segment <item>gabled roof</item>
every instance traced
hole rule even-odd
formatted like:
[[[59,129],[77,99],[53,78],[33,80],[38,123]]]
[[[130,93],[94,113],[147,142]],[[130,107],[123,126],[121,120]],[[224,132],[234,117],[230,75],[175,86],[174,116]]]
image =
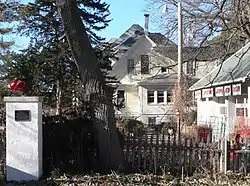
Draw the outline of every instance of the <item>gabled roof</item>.
[[[190,88],[190,90],[194,90],[201,89],[201,88],[213,86],[237,82],[245,81],[245,79],[249,76],[250,72],[250,43],[246,45],[230,57],[220,65],[215,68],[208,74],[205,77],[201,79]]]
[[[126,50],[134,44],[140,39],[140,37],[145,35],[144,30],[141,26],[137,24],[133,24],[130,28],[123,33],[120,37],[112,42],[113,47],[117,49],[118,50]],[[149,31],[148,36],[155,44],[159,45],[166,44],[166,43],[172,45],[176,46],[176,44],[165,37],[165,36],[160,33],[150,33]]]

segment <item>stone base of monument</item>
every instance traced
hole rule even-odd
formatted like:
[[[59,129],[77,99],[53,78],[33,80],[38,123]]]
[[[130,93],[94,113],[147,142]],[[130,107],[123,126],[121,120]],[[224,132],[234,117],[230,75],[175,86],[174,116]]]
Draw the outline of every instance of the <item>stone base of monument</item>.
[[[42,106],[42,99],[39,97],[31,97],[22,96],[18,97],[5,97],[4,100],[6,103],[6,181],[23,181],[38,180],[42,175],[42,115],[43,111]]]

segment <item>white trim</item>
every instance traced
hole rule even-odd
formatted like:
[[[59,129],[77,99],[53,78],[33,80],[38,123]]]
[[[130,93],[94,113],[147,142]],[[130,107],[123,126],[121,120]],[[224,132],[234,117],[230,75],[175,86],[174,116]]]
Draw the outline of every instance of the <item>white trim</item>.
[[[167,91],[164,91],[164,104],[167,104]]]
[[[149,36],[145,35],[145,39],[146,37],[152,45],[152,47],[156,47],[158,45],[154,42],[153,42],[152,38],[151,40]]]
[[[224,81],[216,83],[211,84],[211,83],[206,86],[200,87],[194,89],[191,87],[188,89],[191,91],[193,91],[205,88],[209,88],[209,87],[221,85],[226,84],[234,83],[241,82],[245,82],[245,81],[248,76],[246,77],[235,79],[232,81]],[[198,80],[197,84],[199,82]]]
[[[152,104],[157,104],[157,91],[154,91],[154,103]]]

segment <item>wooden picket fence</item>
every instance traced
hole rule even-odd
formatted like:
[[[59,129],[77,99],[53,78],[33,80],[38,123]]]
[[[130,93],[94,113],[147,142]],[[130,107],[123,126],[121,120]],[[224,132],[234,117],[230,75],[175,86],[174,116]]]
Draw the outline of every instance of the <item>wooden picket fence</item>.
[[[160,173],[166,172],[170,172],[173,174],[184,173],[182,174],[188,175],[193,174],[196,170],[200,168],[200,170],[218,171],[220,166],[221,151],[218,143],[210,143],[198,142],[191,138],[189,138],[178,140],[175,135],[172,136],[157,132],[158,133],[146,133],[141,135],[131,134],[131,133],[124,136],[124,153],[126,161],[137,171],[142,172],[150,172],[155,174]]]

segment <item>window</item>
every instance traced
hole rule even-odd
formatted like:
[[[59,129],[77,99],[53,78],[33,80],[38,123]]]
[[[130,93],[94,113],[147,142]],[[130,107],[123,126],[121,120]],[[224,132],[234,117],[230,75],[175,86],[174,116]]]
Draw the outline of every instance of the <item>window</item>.
[[[157,103],[164,103],[164,91],[157,91]]]
[[[123,108],[125,105],[125,91],[123,90],[118,90],[117,93],[117,106]]]
[[[236,108],[236,116],[242,116],[243,117],[245,115],[244,110],[244,108]]]
[[[169,73],[171,72],[169,71],[173,68],[171,67],[161,67],[161,73],[166,73],[164,72]]]
[[[154,91],[147,91],[147,102],[150,103],[154,103]]]
[[[128,59],[127,64],[127,73],[134,74],[135,74],[135,64],[134,59]]]
[[[187,64],[187,74],[191,75],[195,75],[195,68],[194,64],[196,64],[192,61],[188,61]]]
[[[172,94],[173,96],[172,92],[168,91],[167,94],[167,103],[173,102],[172,101]]]
[[[161,67],[161,71],[162,73],[167,71],[167,68],[163,67]]]
[[[148,90],[147,93],[147,100],[148,104],[155,103],[159,104],[163,103],[167,104],[165,103],[171,103],[172,101],[172,92],[168,91],[160,90],[156,91]]]
[[[156,123],[156,117],[148,117],[148,124],[151,125],[155,125]]]
[[[149,56],[147,55],[141,55],[141,74],[149,74]]]

